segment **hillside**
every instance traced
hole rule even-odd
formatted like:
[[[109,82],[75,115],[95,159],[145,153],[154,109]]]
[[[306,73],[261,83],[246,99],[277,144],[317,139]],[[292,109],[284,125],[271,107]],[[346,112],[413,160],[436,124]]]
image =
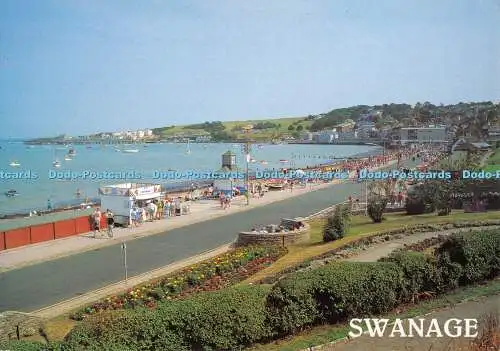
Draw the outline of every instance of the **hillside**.
[[[300,117],[222,122],[218,121],[180,126],[172,126],[153,129],[154,134],[161,139],[189,137],[204,135],[210,135],[214,141],[228,141],[246,138],[244,127],[252,124],[251,138],[257,140],[263,140],[267,141],[291,136],[297,138],[302,131],[318,131],[332,128],[346,121],[357,121],[362,117],[370,116],[369,119],[375,123],[377,127],[416,126],[430,124],[444,124],[462,126],[467,129],[471,129],[470,123],[463,123],[467,121],[477,121],[477,135],[484,124],[492,124],[498,121],[500,107],[488,101],[484,102],[461,103],[450,105],[435,105],[429,102],[419,103],[413,106],[405,103],[397,104],[387,104],[370,106],[366,105],[359,105],[346,108],[335,109],[323,114]],[[378,110],[378,114],[371,113]]]
[[[268,140],[281,137],[288,134],[291,135],[301,131],[308,130],[314,121],[303,117],[293,117],[291,118],[265,119],[259,120],[231,121],[219,122],[219,121],[196,124],[176,126],[171,126],[153,129],[154,134],[160,136],[160,138],[185,137],[197,135],[210,135],[217,140],[232,140],[245,138],[244,127],[252,124],[251,138],[257,140]]]

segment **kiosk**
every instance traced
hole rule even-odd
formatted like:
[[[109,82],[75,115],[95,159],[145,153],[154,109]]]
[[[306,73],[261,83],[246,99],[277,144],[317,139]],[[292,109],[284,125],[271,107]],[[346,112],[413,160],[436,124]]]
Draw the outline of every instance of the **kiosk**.
[[[116,225],[127,226],[131,225],[131,213],[134,206],[139,207],[144,207],[149,202],[153,200],[161,200],[163,196],[160,184],[123,183],[123,184],[104,186],[99,188],[99,195],[101,199],[101,208],[104,212],[107,208],[113,212]]]

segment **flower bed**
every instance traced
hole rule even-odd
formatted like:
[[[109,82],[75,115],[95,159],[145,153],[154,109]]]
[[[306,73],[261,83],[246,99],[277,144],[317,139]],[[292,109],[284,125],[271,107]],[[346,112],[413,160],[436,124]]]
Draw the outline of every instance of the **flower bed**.
[[[71,319],[82,320],[89,315],[108,310],[128,309],[138,307],[154,308],[158,301],[180,298],[197,292],[217,290],[236,283],[245,279],[271,264],[286,253],[286,249],[278,246],[246,246],[189,267],[147,284],[136,287],[123,294],[110,297],[85,308],[71,315]]]

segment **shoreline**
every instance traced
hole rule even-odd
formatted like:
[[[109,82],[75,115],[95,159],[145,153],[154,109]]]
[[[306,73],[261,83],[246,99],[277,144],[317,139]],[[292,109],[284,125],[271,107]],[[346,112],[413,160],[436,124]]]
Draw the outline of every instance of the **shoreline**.
[[[96,197],[90,197],[88,198],[83,198],[63,200],[53,204],[54,207],[50,210],[40,207],[24,208],[15,213],[0,213],[0,222],[7,220],[12,220],[30,218],[33,211],[37,211],[37,217],[69,211],[76,211],[82,209],[82,205],[95,207],[100,205],[100,198]],[[184,197],[191,192],[191,184],[195,185],[198,190],[207,190],[213,180],[194,180],[188,180],[176,182],[161,182],[162,187],[165,197],[180,196]],[[362,160],[371,157],[379,156],[385,153],[385,149],[377,149],[363,152],[341,159],[331,160],[327,162],[305,167],[287,167],[285,163],[281,168],[272,168],[262,170],[264,171],[275,171],[281,169],[295,170],[300,169],[310,170],[315,170],[327,167],[331,167],[349,160]],[[261,183],[270,179],[261,179]],[[250,181],[255,181],[255,179],[250,178]],[[250,172],[255,174],[255,171]]]

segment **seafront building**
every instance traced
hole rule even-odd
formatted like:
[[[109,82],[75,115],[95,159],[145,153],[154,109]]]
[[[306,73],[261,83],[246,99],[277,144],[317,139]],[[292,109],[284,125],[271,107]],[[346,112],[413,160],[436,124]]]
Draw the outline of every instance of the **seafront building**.
[[[414,143],[446,143],[450,141],[450,135],[447,130],[446,126],[431,126],[427,127],[410,127],[400,128],[397,134],[393,136],[393,140],[399,140],[401,144]]]

